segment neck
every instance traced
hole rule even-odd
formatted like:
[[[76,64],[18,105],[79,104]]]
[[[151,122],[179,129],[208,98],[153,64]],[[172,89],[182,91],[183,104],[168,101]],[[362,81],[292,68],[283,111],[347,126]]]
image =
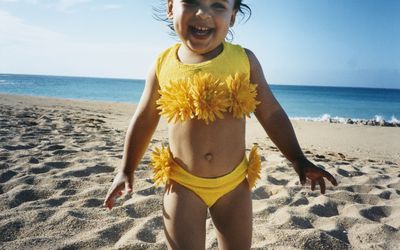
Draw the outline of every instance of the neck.
[[[223,50],[223,43],[222,43],[214,49],[210,51],[203,54],[199,54],[194,52],[188,48],[183,44],[180,47],[177,53],[179,59],[182,63],[186,63],[191,64],[200,63],[206,61],[211,60],[219,55]]]

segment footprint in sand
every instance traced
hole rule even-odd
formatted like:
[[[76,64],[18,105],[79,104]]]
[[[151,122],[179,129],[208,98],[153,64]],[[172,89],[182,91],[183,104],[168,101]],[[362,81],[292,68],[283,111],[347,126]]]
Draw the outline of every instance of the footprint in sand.
[[[11,170],[7,170],[6,172],[0,174],[0,183],[4,183],[8,181],[16,175],[19,173],[16,172]]]
[[[73,150],[66,150],[63,149],[59,150],[53,151],[53,155],[61,156],[66,155],[74,154],[78,152],[79,151]]]
[[[293,202],[290,203],[289,206],[296,206],[307,205],[309,204],[309,200],[305,197],[300,197],[298,198],[294,198]]]
[[[156,217],[152,218],[145,222],[139,230],[137,234],[137,238],[142,241],[150,243],[155,243],[157,238],[157,234],[161,232],[163,229],[163,219],[160,215]]]
[[[34,157],[30,157],[29,162],[31,164],[38,164],[39,162],[39,160],[38,159]]]
[[[63,190],[60,195],[67,196],[75,195],[78,191],[75,189],[65,189],[67,190]]]
[[[84,200],[82,207],[87,207],[89,208],[98,207],[102,206],[103,202],[103,200],[99,199],[92,198]]]
[[[14,194],[10,194],[13,196],[9,203],[9,207],[12,208],[17,207],[24,203],[48,198],[49,194],[49,192],[39,190],[31,189],[26,189],[24,190],[18,191]]]
[[[41,166],[43,167],[34,167],[30,168],[29,172],[35,174],[40,174],[45,173],[51,170],[52,169],[46,166]]]
[[[92,167],[87,167],[84,169],[77,170],[71,171],[66,172],[61,175],[65,177],[69,176],[80,177],[84,177],[96,174],[105,173],[109,173],[114,171],[114,168],[109,166],[100,165],[96,165]]]
[[[336,171],[337,171],[338,174],[344,177],[351,177],[364,175],[364,173],[360,171],[348,171],[343,169],[339,167]]]
[[[4,149],[12,151],[21,150],[28,150],[36,147],[38,145],[36,144],[20,144],[15,146],[9,145],[7,145],[3,146]]]
[[[277,179],[271,176],[268,176],[267,179],[269,182],[275,185],[283,185],[283,186],[287,184],[290,181],[283,179]]]
[[[136,193],[140,195],[145,196],[154,195],[158,193],[162,193],[156,191],[160,189],[158,189],[154,186],[150,186],[150,187],[140,190],[139,189]]]
[[[45,200],[44,204],[45,203],[46,204],[45,207],[58,207],[64,204],[67,200],[67,198],[65,197],[60,197],[56,198],[53,198]]]
[[[55,209],[50,210],[48,209],[44,210],[42,210],[37,212],[36,216],[34,217],[33,221],[37,223],[39,222],[43,222],[47,221],[50,217],[54,215],[56,211]]]
[[[123,206],[126,210],[127,215],[132,218],[139,218],[146,217],[158,211],[162,211],[162,198],[159,196],[151,196],[145,198],[141,200],[136,200],[132,203]]]
[[[70,164],[70,162],[60,161],[62,162],[46,162],[43,164],[47,167],[52,168],[62,169],[68,167]]]
[[[270,192],[268,191],[266,186],[264,184],[264,186],[256,188],[252,193],[252,198],[253,200],[257,200],[268,199],[270,196]]]
[[[54,144],[56,145],[51,145],[44,149],[42,150],[47,151],[52,151],[64,149],[65,147],[64,145]]]
[[[321,204],[315,204],[310,206],[309,211],[312,213],[322,217],[331,217],[336,216],[339,214],[336,203],[330,201],[326,201]]]
[[[362,216],[370,220],[378,222],[383,218],[388,217],[391,215],[392,208],[388,206],[373,206],[366,208],[362,209],[359,211]]]
[[[1,234],[0,242],[4,242],[13,241],[17,239],[20,234],[21,229],[24,227],[24,221],[20,219],[8,219],[10,220],[5,220],[1,222],[0,227],[0,236]]]

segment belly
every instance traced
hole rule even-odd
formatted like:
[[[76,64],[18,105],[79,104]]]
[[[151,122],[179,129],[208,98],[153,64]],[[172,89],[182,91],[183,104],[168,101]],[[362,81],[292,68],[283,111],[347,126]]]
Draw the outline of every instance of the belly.
[[[194,175],[201,177],[215,177],[224,175],[232,171],[243,159],[245,151],[245,120],[233,118],[229,113],[225,113],[223,119],[219,119],[206,125],[203,121],[193,119],[182,123],[172,124],[169,125],[169,142],[172,153],[176,162],[182,167]]]

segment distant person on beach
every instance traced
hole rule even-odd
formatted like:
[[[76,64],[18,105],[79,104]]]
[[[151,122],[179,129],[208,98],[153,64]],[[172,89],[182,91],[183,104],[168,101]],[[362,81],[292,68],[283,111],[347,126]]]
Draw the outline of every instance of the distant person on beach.
[[[269,89],[260,64],[256,57],[250,50],[226,41],[229,28],[233,26],[238,12],[242,14],[251,14],[250,8],[240,0],[168,0],[166,13],[170,26],[181,41],[160,54],[148,74],[144,91],[128,129],[126,137],[122,165],[111,186],[103,204],[111,210],[114,205],[115,199],[125,191],[131,193],[133,187],[134,173],[146,150],[162,114],[168,120],[169,146],[162,146],[153,150],[151,164],[153,168],[155,184],[165,184],[165,191],[163,199],[163,213],[166,239],[168,247],[172,249],[205,249],[207,211],[209,211],[217,232],[219,249],[250,249],[252,238],[252,208],[251,191],[260,177],[261,160],[255,145],[246,157],[245,129],[246,117],[253,113],[265,130],[269,137],[291,163],[299,176],[301,184],[305,184],[308,178],[311,182],[312,191],[318,183],[322,194],[326,188],[324,178],[337,185],[335,178],[329,173],[310,162],[302,152],[288,117]]]

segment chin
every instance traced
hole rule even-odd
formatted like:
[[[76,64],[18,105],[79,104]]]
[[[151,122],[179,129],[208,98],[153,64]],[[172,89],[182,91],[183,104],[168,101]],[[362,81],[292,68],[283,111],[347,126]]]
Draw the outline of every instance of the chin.
[[[213,49],[208,45],[197,45],[194,43],[188,43],[188,48],[194,52],[195,52],[199,54],[204,54],[209,52]]]

